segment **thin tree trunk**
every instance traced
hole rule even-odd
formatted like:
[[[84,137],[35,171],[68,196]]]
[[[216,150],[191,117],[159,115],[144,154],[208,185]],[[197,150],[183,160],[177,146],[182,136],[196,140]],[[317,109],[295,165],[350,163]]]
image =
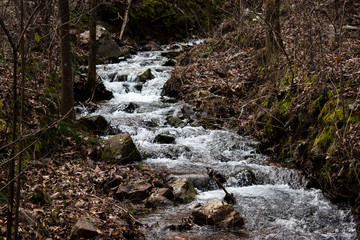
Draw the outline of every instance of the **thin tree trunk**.
[[[128,15],[130,8],[132,0],[128,0],[127,8],[126,9],[123,22],[120,34],[119,39],[122,40],[123,36],[128,20]]]
[[[21,59],[21,95],[20,118],[20,138],[22,138],[23,134],[23,115],[25,99],[25,90],[24,92],[25,86],[25,46],[24,37],[20,35],[21,39],[20,47]],[[18,234],[19,214],[20,200],[21,180],[21,176],[22,158],[23,154],[20,154],[18,160],[18,165],[17,172],[18,176],[17,180],[16,189],[15,204],[16,202],[15,209],[15,215],[14,234],[14,238],[18,240]],[[24,29],[24,5],[23,0],[21,0],[20,3],[21,18],[20,21],[21,33]],[[20,152],[23,148],[23,140],[20,140]]]
[[[60,31],[61,58],[62,76],[62,100],[61,115],[65,116],[69,119],[75,119],[74,106],[74,93],[72,76],[71,53],[70,38],[69,34],[70,24],[69,26],[70,17],[69,0],[58,0],[58,4],[59,14],[61,22]]]
[[[7,219],[7,240],[11,240],[12,238],[13,215],[13,204],[14,196],[15,178],[14,180],[15,174],[15,158],[12,157],[13,156],[15,155],[15,145],[13,145],[11,153],[11,159],[10,163],[9,172],[9,176],[8,178],[10,183],[9,186],[8,210]],[[17,95],[17,59],[18,61],[17,51],[15,47],[13,50],[13,61],[14,59],[13,68],[13,99],[14,105],[13,116],[12,141],[14,142],[16,141],[17,123],[18,115],[17,108],[18,110]]]
[[[89,24],[90,32],[89,51],[88,68],[87,79],[87,83],[88,93],[91,101],[95,90],[96,80],[96,27],[96,0],[90,0],[90,20]]]

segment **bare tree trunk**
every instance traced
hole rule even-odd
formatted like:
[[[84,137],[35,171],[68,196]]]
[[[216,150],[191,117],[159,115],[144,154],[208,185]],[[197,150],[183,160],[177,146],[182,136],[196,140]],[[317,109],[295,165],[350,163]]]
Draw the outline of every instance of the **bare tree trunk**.
[[[90,33],[89,50],[88,64],[87,83],[88,93],[91,101],[95,90],[96,80],[96,0],[90,0],[90,11],[91,11],[90,16],[89,29]]]
[[[123,22],[120,34],[119,39],[122,40],[123,36],[126,26],[126,25],[128,21],[128,15],[130,8],[132,0],[128,0],[127,8],[126,9]]]
[[[20,47],[21,59],[21,95],[20,118],[20,138],[22,138],[23,134],[23,117],[25,98],[25,63],[25,46],[24,37],[20,35],[21,39]],[[15,213],[14,234],[14,238],[18,240],[18,234],[19,214],[20,200],[21,180],[21,176],[22,158],[23,154],[20,154],[18,160],[17,174],[18,174],[16,185],[15,208]],[[24,29],[24,4],[23,0],[21,0],[20,3],[20,8],[21,16],[20,23],[21,33]],[[20,150],[24,149],[23,148],[23,140],[20,140]]]
[[[74,93],[72,76],[71,53],[70,38],[69,34],[70,24],[69,26],[70,17],[69,0],[58,0],[58,4],[59,14],[61,22],[60,30],[61,50],[62,88],[62,98],[61,115],[69,119],[75,119],[74,106]]]
[[[280,0],[267,0],[265,6],[265,21],[271,26],[268,30],[267,28],[266,37],[266,54],[267,62],[270,62],[274,55],[280,52],[282,47],[281,33],[280,24],[279,12],[280,8]]]
[[[210,34],[212,30],[212,19],[211,4],[210,0],[207,0],[206,7],[207,18],[208,24],[208,33]]]

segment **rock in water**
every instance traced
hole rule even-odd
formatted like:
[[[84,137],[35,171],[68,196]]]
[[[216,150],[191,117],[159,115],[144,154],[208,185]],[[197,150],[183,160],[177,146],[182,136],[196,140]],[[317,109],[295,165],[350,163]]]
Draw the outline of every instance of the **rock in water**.
[[[91,220],[92,219],[81,219],[77,221],[77,222],[73,227],[71,231],[70,239],[72,240],[84,238],[87,239],[95,237],[98,233],[95,227],[92,225]]]
[[[162,144],[170,144],[175,143],[175,137],[173,135],[167,134],[160,134],[155,137],[154,142]]]
[[[101,159],[108,162],[116,162],[122,164],[126,164],[131,163],[135,161],[141,161],[141,155],[140,153],[133,142],[132,137],[128,134],[118,134],[108,139],[105,145],[104,151],[103,151]]]
[[[143,82],[147,82],[145,81],[153,79],[156,77],[152,74],[151,69],[147,69],[147,70],[137,77],[138,81]]]
[[[244,225],[244,221],[240,214],[235,210],[233,206],[225,202],[217,200],[214,200],[201,207],[193,209],[192,215],[194,218],[194,222],[199,225],[213,225],[219,227],[230,228],[237,227],[241,227]]]
[[[185,126],[185,123],[177,117],[172,115],[168,115],[166,119],[168,123],[172,126],[177,128],[178,127],[182,128],[183,127]]]
[[[185,178],[179,178],[175,180],[170,184],[173,189],[174,197],[174,201],[181,203],[186,203],[190,202],[194,200],[196,195],[196,192],[191,181],[189,179]]]

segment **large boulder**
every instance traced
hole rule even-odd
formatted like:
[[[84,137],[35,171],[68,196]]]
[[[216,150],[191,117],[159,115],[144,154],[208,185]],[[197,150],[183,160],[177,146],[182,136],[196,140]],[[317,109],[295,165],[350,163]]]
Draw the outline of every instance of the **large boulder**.
[[[192,212],[192,216],[194,217],[194,222],[199,225],[213,225],[219,227],[230,228],[237,227],[241,227],[244,225],[244,221],[240,214],[235,210],[233,206],[223,201],[213,200],[205,205],[194,209]]]
[[[174,197],[174,201],[181,203],[186,203],[190,202],[194,200],[196,196],[196,192],[191,181],[189,179],[185,178],[178,178],[171,182],[170,185],[173,189]]]
[[[83,125],[87,130],[91,130],[92,131],[96,134],[101,135],[105,133],[108,129],[109,128],[109,124],[108,122],[103,116],[99,115],[94,115],[96,116],[86,116],[79,119],[79,123]]]
[[[98,233],[96,228],[93,226],[92,221],[91,219],[87,219],[83,218],[83,219],[78,220],[71,230],[70,238],[71,240],[80,239],[84,239],[82,238],[89,239],[95,237]]]
[[[112,58],[117,58],[123,55],[121,52],[119,47],[113,39],[110,32],[108,32],[105,28],[101,26],[97,26],[96,29],[97,52],[97,57],[109,59]],[[89,31],[87,31],[81,34],[80,35],[80,42],[86,46],[89,42],[90,36]]]
[[[125,133],[124,134],[120,134],[110,137],[106,142],[104,150],[102,154],[102,160],[109,162],[116,162],[122,164],[126,164],[141,160],[141,155],[134,143],[130,135]]]

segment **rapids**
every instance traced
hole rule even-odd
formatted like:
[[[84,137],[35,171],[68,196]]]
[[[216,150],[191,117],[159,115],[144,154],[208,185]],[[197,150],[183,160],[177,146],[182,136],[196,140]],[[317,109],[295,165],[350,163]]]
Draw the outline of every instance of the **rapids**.
[[[355,223],[349,209],[341,209],[325,198],[320,190],[305,188],[307,180],[296,171],[271,165],[266,157],[256,151],[257,142],[249,138],[238,135],[228,130],[208,130],[185,121],[186,127],[176,128],[168,124],[166,119],[168,115],[177,115],[184,106],[192,108],[183,102],[167,103],[161,97],[162,87],[170,76],[172,67],[163,66],[167,59],[160,54],[171,47],[165,45],[161,51],[141,52],[117,64],[97,65],[97,72],[107,88],[114,93],[114,98],[101,104],[95,112],[91,113],[85,111],[80,115],[102,115],[110,122],[114,132],[127,132],[132,136],[140,151],[147,158],[142,162],[152,168],[165,169],[177,177],[184,176],[192,179],[198,192],[195,202],[205,203],[215,199],[222,199],[224,195],[223,191],[218,189],[208,180],[205,167],[209,166],[229,177],[226,186],[229,192],[234,194],[237,202],[235,207],[245,219],[244,229],[234,230],[219,229],[203,226],[195,226],[186,232],[173,232],[163,228],[170,224],[179,224],[182,217],[190,216],[189,206],[194,203],[157,210],[150,214],[143,216],[140,220],[148,226],[142,229],[147,239],[286,239],[356,239]],[[158,134],[167,134],[175,137],[175,144],[160,144],[153,141]],[[150,68],[154,78],[143,83],[138,82],[137,76]],[[190,45],[199,43],[194,40]]]

